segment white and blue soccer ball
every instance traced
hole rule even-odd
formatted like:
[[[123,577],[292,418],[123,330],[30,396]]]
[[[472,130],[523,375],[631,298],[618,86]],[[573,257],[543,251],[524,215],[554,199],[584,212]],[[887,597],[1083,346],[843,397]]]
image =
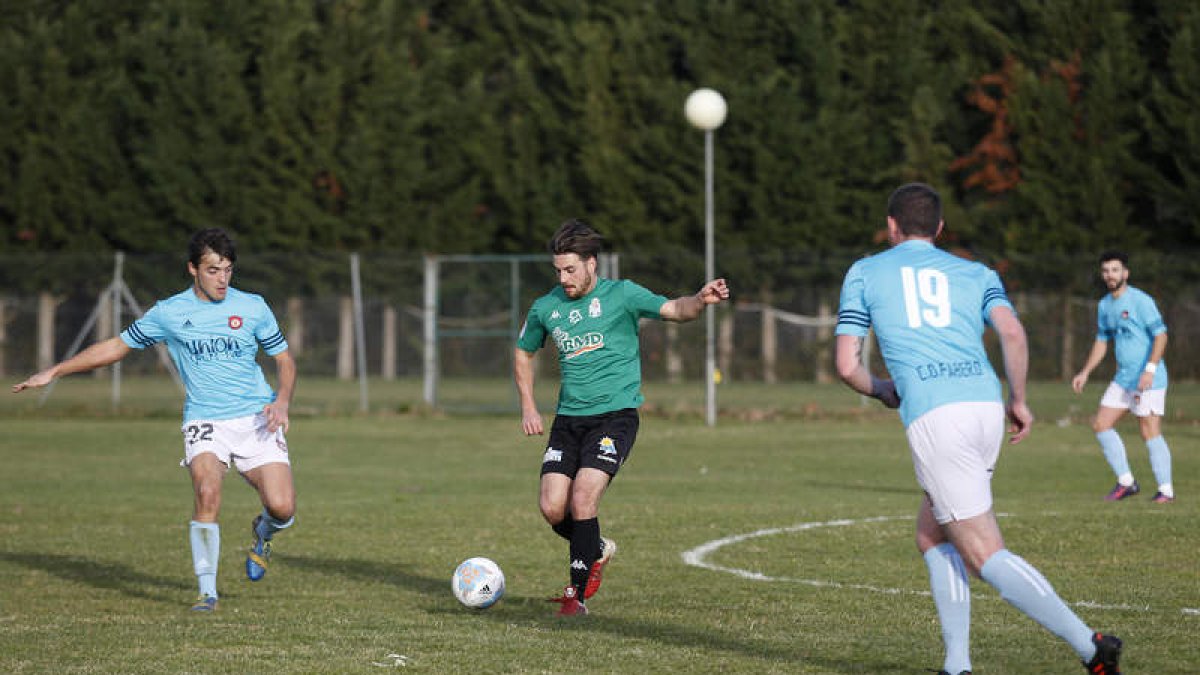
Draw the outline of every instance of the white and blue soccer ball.
[[[499,566],[493,560],[483,557],[472,557],[459,564],[452,577],[452,590],[456,598],[465,606],[476,609],[484,609],[493,605],[503,597],[505,590],[505,577]]]

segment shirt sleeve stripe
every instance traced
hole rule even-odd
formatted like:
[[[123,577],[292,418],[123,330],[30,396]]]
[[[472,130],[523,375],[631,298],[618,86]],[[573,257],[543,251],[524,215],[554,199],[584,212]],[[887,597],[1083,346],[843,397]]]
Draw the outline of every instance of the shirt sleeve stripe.
[[[870,323],[869,320],[857,318],[858,317],[840,317],[838,321],[839,326],[845,325],[848,326],[857,326],[865,329],[870,327]]]
[[[155,340],[151,339],[145,335],[135,322],[129,326],[127,330],[131,337],[139,344],[145,347],[151,346],[155,344]]]
[[[264,349],[273,349],[286,341],[281,331],[259,341]]]

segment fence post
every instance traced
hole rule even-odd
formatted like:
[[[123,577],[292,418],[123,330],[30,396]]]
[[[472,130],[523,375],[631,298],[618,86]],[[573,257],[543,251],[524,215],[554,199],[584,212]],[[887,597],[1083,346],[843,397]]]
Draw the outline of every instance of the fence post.
[[[424,402],[431,407],[436,404],[438,372],[437,345],[437,309],[439,260],[437,256],[427,255],[424,262],[424,288],[423,333],[424,348],[423,361],[424,384],[423,389]]]

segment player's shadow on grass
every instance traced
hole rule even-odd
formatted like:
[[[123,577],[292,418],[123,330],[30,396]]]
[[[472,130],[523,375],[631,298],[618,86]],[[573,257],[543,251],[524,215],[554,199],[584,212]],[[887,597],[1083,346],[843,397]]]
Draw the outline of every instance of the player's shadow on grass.
[[[329,559],[287,554],[278,554],[278,561],[281,566],[287,566],[328,575],[339,575],[370,584],[386,583],[432,596],[449,596],[449,575],[444,579],[436,579],[406,571],[400,565],[357,559]]]
[[[45,572],[67,581],[81,583],[100,589],[116,591],[128,596],[170,604],[178,604],[181,594],[193,589],[192,585],[175,578],[165,578],[141,572],[120,563],[102,562],[83,557],[37,552],[0,552],[0,560],[13,563],[41,572]]]
[[[927,669],[915,669],[910,665],[888,660],[885,655],[874,658],[861,654],[841,659],[813,655],[804,634],[796,634],[793,640],[785,645],[755,638],[752,632],[737,632],[732,627],[724,630],[709,626],[701,627],[665,620],[657,621],[610,616],[594,613],[586,617],[561,618],[552,615],[557,606],[538,598],[506,596],[497,607],[500,611],[481,612],[479,616],[503,623],[511,623],[518,618],[526,620],[544,630],[560,631],[571,635],[571,639],[585,638],[588,633],[605,632],[635,642],[650,641],[692,650],[699,649],[712,652],[725,652],[775,663],[785,671],[803,664],[829,673],[897,673],[932,672]]]
[[[844,660],[803,655],[806,650],[804,636],[798,634],[793,645],[779,646],[744,634],[722,633],[709,628],[697,628],[677,623],[610,617],[595,615],[579,619],[559,619],[551,616],[556,606],[540,598],[523,597],[510,593],[495,610],[474,612],[479,618],[504,623],[522,619],[541,628],[570,632],[578,636],[591,632],[602,631],[637,641],[648,640],[689,648],[728,652],[784,664],[805,664],[818,667],[827,672],[863,673],[914,672],[910,666],[881,659],[869,663],[862,657]],[[425,611],[461,614],[464,610],[451,596],[448,578],[434,578],[410,572],[395,564],[357,559],[331,559],[279,553],[277,561],[280,565],[319,574],[344,577],[370,585],[385,583],[425,595],[436,601],[436,607],[427,607]]]

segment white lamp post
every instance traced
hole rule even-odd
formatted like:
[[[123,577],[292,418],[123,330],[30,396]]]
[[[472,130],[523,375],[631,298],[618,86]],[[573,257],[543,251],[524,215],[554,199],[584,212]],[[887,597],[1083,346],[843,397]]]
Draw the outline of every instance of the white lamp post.
[[[684,108],[685,116],[692,125],[705,132],[705,280],[712,280],[715,275],[713,227],[713,131],[722,125],[727,115],[727,105],[723,95],[709,88],[701,88],[692,92],[686,100]],[[716,421],[716,387],[715,340],[715,306],[709,304],[706,308],[706,421],[709,426],[714,426]]]

